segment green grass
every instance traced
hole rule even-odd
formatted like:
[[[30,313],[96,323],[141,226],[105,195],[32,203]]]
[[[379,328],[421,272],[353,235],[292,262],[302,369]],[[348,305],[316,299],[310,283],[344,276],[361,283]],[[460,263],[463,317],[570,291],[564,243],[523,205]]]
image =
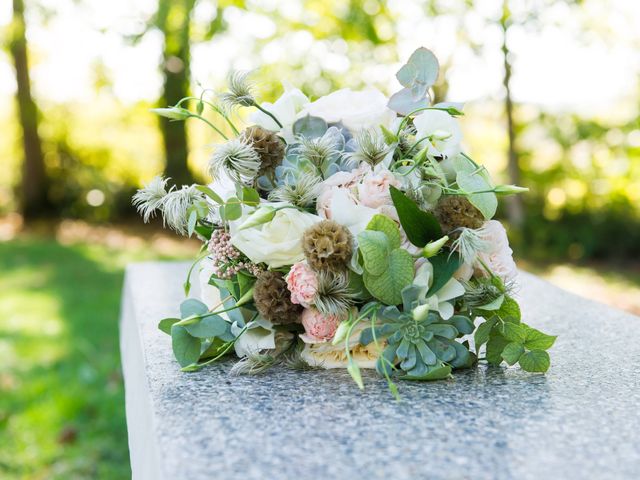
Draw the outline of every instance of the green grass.
[[[118,344],[118,319],[124,266],[132,261],[159,257],[148,245],[116,249],[87,244],[63,245],[51,239],[16,239],[0,245],[0,479],[129,479],[130,473],[124,406],[124,395]]]

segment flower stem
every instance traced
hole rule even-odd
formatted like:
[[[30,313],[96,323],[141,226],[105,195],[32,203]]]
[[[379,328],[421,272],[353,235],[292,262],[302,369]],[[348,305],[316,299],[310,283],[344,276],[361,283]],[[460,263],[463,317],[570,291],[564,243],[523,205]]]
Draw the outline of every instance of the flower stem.
[[[254,101],[252,105],[273,119],[282,130],[283,126],[282,124],[273,114],[262,107],[256,102]]]

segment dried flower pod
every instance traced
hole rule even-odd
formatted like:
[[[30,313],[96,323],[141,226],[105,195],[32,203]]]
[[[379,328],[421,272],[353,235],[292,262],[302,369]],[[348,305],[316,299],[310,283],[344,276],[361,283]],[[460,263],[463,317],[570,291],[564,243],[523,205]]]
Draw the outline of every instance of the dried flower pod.
[[[485,221],[484,217],[480,211],[470,203],[466,196],[459,195],[444,195],[439,200],[434,212],[445,234],[449,234],[454,230],[461,227],[476,229],[481,227]]]
[[[337,272],[345,270],[351,258],[353,249],[353,237],[347,228],[331,220],[324,220],[314,225],[305,231],[303,237],[303,250],[308,263],[311,267],[317,271],[327,270]]]
[[[292,303],[286,281],[283,275],[279,272],[265,271],[258,276],[254,289],[254,302],[259,313],[266,319],[270,321],[274,324],[283,324],[300,323],[303,307]]]
[[[241,133],[241,138],[253,147],[260,157],[260,167],[258,175],[266,175],[271,178],[275,172],[276,167],[280,165],[284,157],[285,149],[284,142],[274,133],[259,126],[255,125],[247,128]]]

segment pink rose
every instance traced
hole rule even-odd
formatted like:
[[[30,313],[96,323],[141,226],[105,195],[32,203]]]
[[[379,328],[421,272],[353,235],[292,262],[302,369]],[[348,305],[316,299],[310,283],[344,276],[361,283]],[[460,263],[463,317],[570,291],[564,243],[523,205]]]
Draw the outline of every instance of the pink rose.
[[[291,294],[291,299],[292,303],[302,305],[307,308],[313,303],[318,287],[318,282],[316,274],[306,263],[298,262],[293,265],[286,277],[287,286]]]
[[[302,324],[306,332],[299,337],[306,343],[321,343],[326,342],[332,339],[341,320],[339,317],[334,315],[326,316],[322,314],[314,308],[306,308],[302,314]]]
[[[373,208],[378,208],[384,205],[392,205],[389,188],[390,186],[399,187],[401,182],[387,169],[374,173],[367,174],[358,186],[358,194],[360,202],[364,205]]]
[[[482,239],[490,246],[490,250],[486,252],[479,252],[478,259],[486,264],[491,271],[505,281],[509,281],[514,280],[517,275],[517,268],[512,256],[513,251],[509,246],[507,234],[501,223],[494,220],[485,223],[480,231]],[[477,273],[487,277],[487,272],[481,266],[477,268]]]

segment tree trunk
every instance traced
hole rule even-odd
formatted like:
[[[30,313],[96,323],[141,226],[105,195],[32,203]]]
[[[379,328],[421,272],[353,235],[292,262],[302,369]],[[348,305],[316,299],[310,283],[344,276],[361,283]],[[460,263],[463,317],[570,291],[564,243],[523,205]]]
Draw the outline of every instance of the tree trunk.
[[[162,69],[164,80],[160,106],[164,107],[173,105],[188,95],[190,80],[190,18],[196,0],[161,0],[160,14],[158,27],[164,34],[163,64]],[[165,175],[171,178],[176,185],[189,184],[194,181],[188,167],[188,140],[185,122],[170,121],[160,116],[160,126],[162,134],[165,154]]]
[[[519,159],[516,147],[516,130],[514,118],[514,107],[511,92],[511,84],[512,66],[510,60],[510,52],[507,41],[507,35],[510,24],[510,13],[508,5],[508,0],[503,0],[503,14],[500,21],[500,25],[502,30],[502,51],[504,68],[503,85],[505,92],[505,111],[507,122],[508,141],[507,154],[507,167],[509,182],[516,185],[520,184],[521,176],[521,172],[519,164]],[[512,226],[516,228],[520,228],[524,221],[524,211],[522,199],[519,195],[513,195],[508,197],[506,202],[508,219]]]
[[[10,50],[15,66],[17,88],[16,99],[18,114],[23,137],[24,159],[22,166],[22,177],[20,197],[20,208],[24,218],[27,221],[45,214],[51,207],[47,194],[48,186],[48,180],[45,168],[40,137],[38,131],[38,109],[32,97],[31,92],[27,52],[26,27],[23,0],[13,0],[13,19],[11,27]]]

